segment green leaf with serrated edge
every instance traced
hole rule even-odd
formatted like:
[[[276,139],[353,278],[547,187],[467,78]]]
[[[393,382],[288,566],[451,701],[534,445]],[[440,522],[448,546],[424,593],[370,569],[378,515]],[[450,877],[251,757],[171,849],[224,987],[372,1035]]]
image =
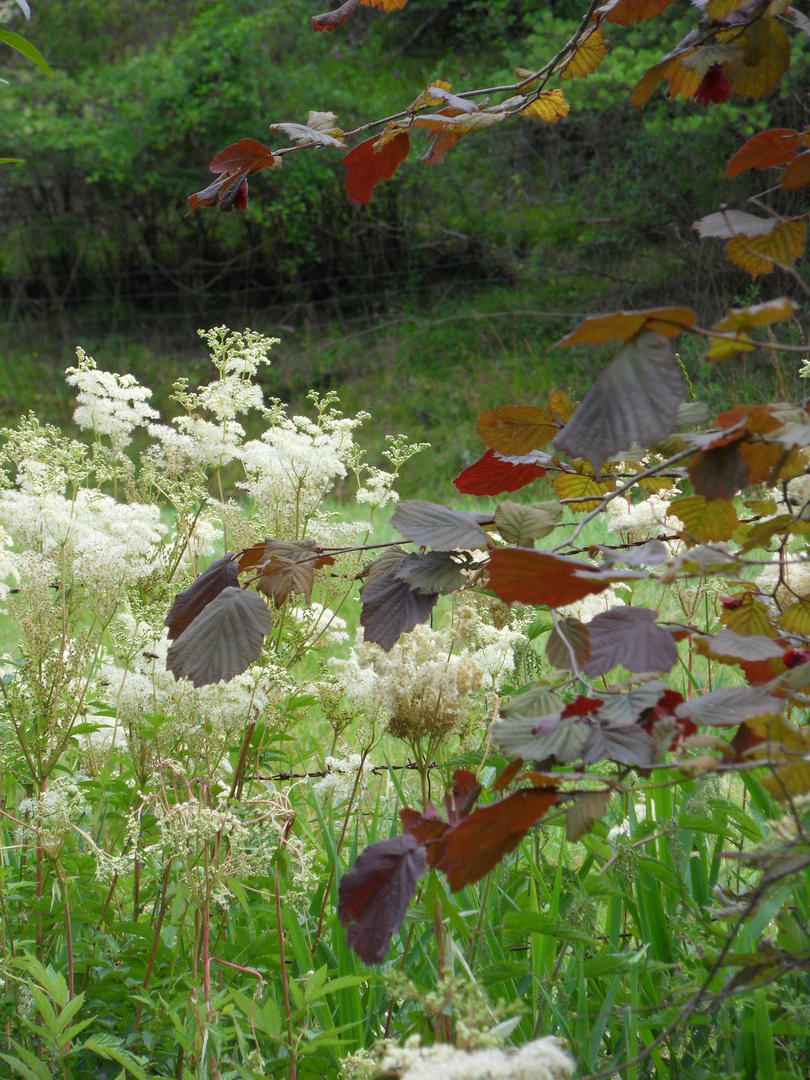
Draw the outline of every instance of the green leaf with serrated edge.
[[[596,474],[607,459],[638,444],[645,449],[674,431],[679,407],[686,397],[686,386],[680,369],[666,340],[656,333],[644,332],[629,341],[597,379],[554,444],[556,451],[590,461]]]
[[[588,833],[596,822],[604,816],[613,793],[609,791],[603,791],[585,792],[577,794],[572,805],[566,815],[566,837],[569,842],[575,842]]]
[[[106,1060],[112,1060],[125,1069],[127,1073],[139,1080],[150,1080],[140,1063],[129,1051],[122,1047],[120,1041],[113,1036],[106,1034],[100,1034],[88,1039],[83,1045],[83,1049],[93,1051]]]
[[[685,532],[690,538],[703,543],[729,540],[738,524],[736,511],[732,503],[720,499],[708,500],[701,496],[691,496],[674,501],[670,506],[668,512],[683,522]]]
[[[761,687],[743,687],[723,688],[703,694],[676,706],[674,714],[680,718],[688,719],[698,726],[735,727],[743,722],[757,718],[778,715],[784,710],[784,700],[774,697]]]
[[[787,607],[778,617],[777,622],[779,626],[790,633],[794,633],[806,637],[810,636],[810,600],[800,599]]]
[[[531,506],[526,506],[506,500],[495,509],[495,525],[503,540],[510,545],[525,547],[532,546],[535,540],[547,535],[555,529],[557,522],[550,514]]]
[[[548,716],[561,714],[564,707],[557,697],[545,686],[537,684],[514,696],[500,706],[500,715],[502,719],[519,720],[530,720],[537,721]]]

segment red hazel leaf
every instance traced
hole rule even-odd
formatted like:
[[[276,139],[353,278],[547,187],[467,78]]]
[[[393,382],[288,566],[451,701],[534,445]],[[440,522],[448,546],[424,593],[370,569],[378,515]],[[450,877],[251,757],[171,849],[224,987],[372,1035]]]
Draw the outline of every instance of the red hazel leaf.
[[[731,84],[721,64],[713,64],[703,77],[693,96],[698,103],[706,107],[712,102],[724,102],[729,98],[731,91]]]
[[[370,202],[375,186],[382,181],[389,180],[395,173],[400,164],[406,159],[410,151],[410,140],[407,131],[400,131],[389,137],[385,135],[368,139],[348,152],[343,159],[343,164],[346,168],[345,186],[350,199],[357,204],[364,205]]]
[[[460,493],[480,496],[495,495],[517,491],[545,475],[547,470],[537,462],[537,458],[547,459],[547,455],[541,455],[537,452],[524,456],[524,461],[514,457],[506,458],[493,449],[488,449],[484,456],[457,476],[452,482]]]

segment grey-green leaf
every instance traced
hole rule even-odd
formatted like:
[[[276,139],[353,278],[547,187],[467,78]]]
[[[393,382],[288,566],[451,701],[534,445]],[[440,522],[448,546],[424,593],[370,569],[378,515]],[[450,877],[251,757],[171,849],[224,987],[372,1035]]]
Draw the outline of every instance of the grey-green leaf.
[[[487,535],[477,519],[492,520],[491,517],[451,509],[442,505],[420,500],[402,502],[389,521],[390,525],[406,538],[414,543],[441,551],[449,551],[457,549],[487,548]]]
[[[615,358],[602,372],[554,443],[556,450],[591,462],[596,474],[609,457],[629,449],[635,442],[645,449],[671,434],[675,430],[679,405],[687,397],[684,379],[667,341],[655,332],[644,332],[627,342]]]
[[[533,546],[533,541],[549,534],[556,526],[556,520],[550,513],[537,507],[527,506],[505,500],[495,509],[495,524],[503,540],[510,545],[525,547]]]
[[[448,553],[432,551],[418,554],[410,554],[399,563],[393,571],[394,576],[425,595],[452,593],[464,585],[464,577],[461,563]]]
[[[272,617],[267,606],[257,594],[234,587],[228,587],[221,592],[194,620],[171,646],[167,655],[167,668],[178,678],[187,678],[197,687],[230,680],[243,672],[260,656],[264,637],[272,628]]]

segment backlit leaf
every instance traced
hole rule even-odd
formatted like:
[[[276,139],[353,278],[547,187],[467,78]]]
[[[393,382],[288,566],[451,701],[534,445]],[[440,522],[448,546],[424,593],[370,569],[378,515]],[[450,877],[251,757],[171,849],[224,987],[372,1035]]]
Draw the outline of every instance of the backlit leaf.
[[[553,390],[549,396],[548,411],[552,416],[563,424],[567,423],[573,414],[575,406],[567,394],[561,390]]]
[[[775,219],[778,223],[768,235],[753,238],[743,235],[736,236],[725,245],[725,251],[729,260],[749,273],[752,278],[773,272],[775,266],[792,267],[804,251],[807,227],[803,220],[795,220]]]
[[[709,449],[691,459],[688,468],[689,477],[696,492],[707,500],[728,500],[747,483],[748,471],[739,454],[739,441]]]
[[[783,171],[779,181],[782,188],[788,191],[794,191],[810,185],[810,151],[805,151],[797,156]]]
[[[537,453],[522,456],[522,461],[519,456],[512,455],[505,457],[493,449],[489,449],[481,459],[466,469],[452,481],[460,493],[482,496],[513,492],[524,487],[545,475],[547,470],[535,460]],[[548,457],[543,455],[544,461]]]
[[[560,500],[582,500],[570,503],[570,509],[575,513],[586,512],[597,508],[600,504],[600,497],[616,488],[612,481],[596,481],[593,476],[585,473],[560,473],[552,482],[555,493]]]
[[[522,456],[539,449],[553,438],[558,430],[558,426],[549,414],[533,406],[501,406],[493,410],[486,410],[481,414],[475,431],[487,445],[503,456]]]
[[[414,118],[412,126],[426,129],[431,132],[431,142],[428,151],[421,160],[424,165],[434,165],[439,163],[447,152],[464,136],[471,133],[484,130],[506,119],[508,114],[504,111],[478,111],[473,113],[458,115],[428,114],[419,115]]]
[[[522,547],[530,547],[535,540],[547,535],[556,528],[557,520],[548,511],[507,501],[500,504],[495,511],[495,525],[506,544]]]
[[[810,600],[800,599],[791,604],[778,616],[777,621],[780,627],[789,632],[810,638]]]
[[[727,239],[743,236],[750,238],[768,237],[780,223],[779,217],[764,218],[742,211],[730,209],[708,215],[691,225],[701,238],[714,238]]]
[[[229,586],[218,594],[171,645],[167,654],[166,667],[177,679],[187,678],[197,687],[230,680],[243,672],[260,656],[264,637],[272,628],[272,618],[267,606],[256,593]]]
[[[521,111],[521,115],[530,118],[539,119],[547,123],[554,123],[568,115],[570,108],[564,98],[562,90],[554,89],[540,93],[534,101]]]
[[[418,881],[425,872],[427,863],[425,850],[413,836],[405,834],[373,843],[362,852],[352,867],[342,875],[338,889],[338,919],[347,932],[347,944],[368,964],[382,963],[390,949],[391,937],[402,925]]]
[[[554,347],[578,345],[583,344],[598,345],[613,340],[627,341],[644,330],[652,331],[666,338],[673,338],[695,323],[695,313],[687,308],[672,307],[632,311],[619,311],[608,315],[588,317],[574,330],[558,341]]]
[[[607,22],[622,25],[627,25],[660,15],[674,0],[609,0],[597,10],[597,14],[603,14]]]
[[[506,602],[519,602],[529,604],[539,604],[555,608],[575,603],[587,596],[601,592],[617,581],[648,577],[643,572],[611,570],[598,571],[576,560],[523,548],[504,548],[491,551],[488,566],[491,589]]]
[[[355,203],[365,205],[371,200],[375,186],[382,181],[390,179],[410,152],[410,140],[407,131],[398,131],[389,139],[383,141],[382,137],[374,137],[361,143],[346,154],[342,161],[346,170],[345,185],[348,196]]]
[[[584,623],[577,619],[569,617],[558,621],[557,626],[553,627],[546,642],[545,654],[552,666],[560,670],[581,671],[590,654],[590,634]]]
[[[277,607],[281,605],[291,593],[303,595],[308,604],[310,602],[316,567],[320,559],[320,552],[315,541],[305,541],[286,542],[274,540],[268,540],[265,545],[264,559],[260,568],[260,576],[254,584],[257,589],[273,599]]]
[[[710,339],[710,346],[705,355],[705,359],[714,363],[724,363],[741,353],[754,350],[757,346],[747,333],[739,331],[718,336],[713,334]]]
[[[790,60],[790,42],[782,25],[775,19],[764,17],[754,21],[749,27],[745,39],[745,48],[742,63],[731,69],[732,91],[745,98],[758,99],[772,91],[788,68]]]
[[[701,543],[724,541],[730,539],[738,523],[738,518],[733,503],[720,499],[708,500],[701,496],[691,496],[675,500],[670,506],[668,512],[683,522],[685,533],[692,539]]]
[[[531,827],[537,823],[556,803],[558,796],[556,789],[533,788],[520,790],[486,807],[480,807],[462,822],[448,831],[432,846],[431,865],[445,873],[451,891],[455,892],[481,879],[507,855],[515,849]]]
[[[747,592],[735,598],[721,598],[723,609],[720,614],[720,620],[723,626],[742,636],[757,636],[776,637],[777,633],[771,623],[769,610],[753,593]],[[733,601],[733,606],[726,606],[729,601]]]
[[[217,174],[238,172],[242,170],[247,170],[249,174],[265,169],[272,170],[280,166],[280,160],[274,155],[272,150],[256,140],[245,138],[227,147],[213,158],[209,167],[211,172]]]
[[[593,825],[603,817],[607,810],[612,794],[610,790],[582,792],[576,794],[572,805],[566,815],[566,837],[569,842],[575,842],[591,831]]]
[[[211,601],[214,600],[225,588],[238,586],[238,578],[239,568],[232,554],[228,554],[212,563],[186,590],[177,595],[171,609],[165,619],[169,640],[177,639]]]
[[[657,612],[646,608],[619,606],[596,616],[586,624],[590,637],[590,657],[582,670],[591,679],[604,674],[619,666],[638,674],[669,671],[678,661],[678,650],[671,634],[656,625]]]
[[[666,691],[663,683],[657,680],[652,680],[635,687],[628,692],[605,694],[603,703],[599,710],[599,717],[614,726],[628,725],[637,722],[646,711],[655,707]]]
[[[274,123],[267,126],[270,131],[282,133],[289,138],[300,148],[311,146],[319,146],[330,147],[342,150],[346,150],[345,143],[327,133],[305,125],[294,123]]]
[[[713,327],[718,331],[745,331],[779,322],[792,317],[797,309],[797,305],[791,300],[785,297],[758,304],[740,308],[732,308],[724,318]]]
[[[451,509],[442,505],[420,500],[402,502],[387,523],[407,539],[421,546],[428,546],[441,551],[487,548],[487,535],[479,523],[475,514]]]
[[[596,26],[587,36],[581,39],[573,55],[560,73],[560,79],[565,80],[573,77],[584,78],[594,72],[607,54],[607,45],[602,30]]]
[[[411,588],[407,582],[398,579],[394,569],[364,584],[360,592],[361,609],[360,623],[363,627],[365,640],[376,642],[386,651],[390,650],[402,634],[408,632],[418,625],[427,622],[438,599],[438,593],[425,595]]]
[[[601,373],[554,444],[557,451],[590,461],[596,474],[606,459],[637,444],[645,449],[675,430],[679,404],[686,398],[686,389],[682,373],[666,341],[656,333],[644,332],[626,344],[616,357]]]
[[[799,135],[794,129],[776,128],[760,132],[749,139],[731,158],[726,169],[726,176],[730,178],[736,177],[751,168],[762,169],[786,164],[791,161],[800,145]]]
[[[311,21],[313,30],[331,32],[348,19],[356,10],[360,4],[360,0],[345,0],[345,2],[337,8],[328,12],[318,15],[312,16]]]

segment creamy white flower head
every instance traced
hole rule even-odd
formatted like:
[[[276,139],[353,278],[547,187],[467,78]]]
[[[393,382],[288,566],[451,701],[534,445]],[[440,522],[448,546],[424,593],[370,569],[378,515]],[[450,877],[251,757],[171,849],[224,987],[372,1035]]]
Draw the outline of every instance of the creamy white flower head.
[[[772,557],[772,561],[761,570],[757,577],[757,585],[763,593],[773,594],[775,589],[777,601],[784,607],[803,597],[810,596],[810,560],[802,559],[798,553],[789,553],[783,565],[776,554]]]
[[[667,491],[650,493],[643,501],[633,504],[622,498],[615,498],[608,503],[606,509],[607,526],[610,530],[621,535],[627,542],[647,539],[662,532],[678,532],[683,527],[678,518],[668,515],[670,503],[681,494],[674,488]]]
[[[360,754],[350,754],[345,757],[336,757],[328,756],[325,760],[326,775],[313,785],[313,791],[318,798],[325,800],[330,798],[337,802],[348,799],[354,790],[357,781],[357,796],[361,795],[373,767],[368,760],[364,761]],[[357,773],[362,773],[358,782]]]
[[[381,1070],[399,1071],[400,1080],[568,1080],[574,1073],[575,1063],[564,1050],[561,1041],[554,1037],[546,1037],[529,1043],[516,1050],[493,1048],[469,1051],[458,1049],[447,1044],[438,1044],[424,1048],[420,1046],[417,1039],[409,1039],[403,1048],[388,1048],[380,1063]]]
[[[150,390],[139,385],[133,376],[97,370],[95,361],[85,353],[83,349],[77,348],[78,367],[67,369],[67,383],[78,388],[78,406],[74,413],[74,421],[80,428],[92,430],[98,435],[108,435],[115,449],[122,449],[129,444],[134,429],[159,416],[158,412],[146,404],[151,394]]]
[[[597,615],[605,612],[617,606],[621,606],[625,603],[610,585],[607,589],[597,594],[590,594],[573,604],[558,608],[558,616],[576,618],[585,624]]]
[[[297,607],[289,609],[289,616],[301,624],[307,635],[311,639],[324,635],[330,644],[335,644],[348,640],[348,635],[346,631],[347,623],[342,617],[338,616],[329,608],[314,602],[307,608]]]
[[[244,428],[234,420],[224,420],[219,424],[194,416],[177,416],[173,422],[184,434],[191,437],[196,443],[198,448],[197,453],[199,461],[216,468],[221,468],[239,455],[241,443],[245,433]]]
[[[10,549],[13,543],[12,539],[0,525],[0,602],[6,600],[12,587],[19,585],[20,577],[16,557]]]
[[[160,424],[150,424],[147,429],[150,436],[157,441],[141,455],[145,464],[149,463],[172,476],[182,476],[191,467],[206,462],[201,442],[191,434],[181,432],[168,425]]]
[[[374,509],[382,508],[389,503],[395,503],[399,501],[399,494],[392,489],[396,479],[395,474],[369,466],[364,477],[362,486],[358,490],[355,497],[358,504],[367,504]]]
[[[17,475],[17,485],[20,490],[36,495],[52,492],[63,494],[68,480],[67,471],[57,463],[44,460],[26,459],[19,463]]]

